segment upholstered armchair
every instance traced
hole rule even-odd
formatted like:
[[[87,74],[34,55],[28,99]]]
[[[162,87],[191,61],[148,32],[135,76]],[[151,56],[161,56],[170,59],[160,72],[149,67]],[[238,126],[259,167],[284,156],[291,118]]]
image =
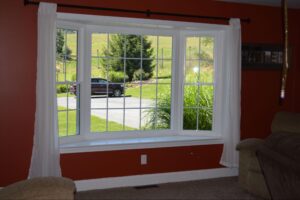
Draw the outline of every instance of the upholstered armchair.
[[[0,199],[11,200],[19,199],[26,200],[50,200],[48,199],[54,200],[58,199],[59,200],[74,200],[75,186],[74,182],[70,179],[59,177],[42,177],[40,178],[36,178],[20,181],[16,183],[10,185],[0,190]]]
[[[239,159],[239,183],[241,187],[242,187],[251,193],[266,199],[271,199],[270,194],[263,174],[260,165],[258,158],[257,160],[256,151],[264,144],[264,140],[260,139],[253,138],[249,138],[242,141],[238,144],[236,148],[240,152]],[[271,129],[272,133],[300,133],[300,114],[284,112],[278,112],[275,116],[272,122]]]

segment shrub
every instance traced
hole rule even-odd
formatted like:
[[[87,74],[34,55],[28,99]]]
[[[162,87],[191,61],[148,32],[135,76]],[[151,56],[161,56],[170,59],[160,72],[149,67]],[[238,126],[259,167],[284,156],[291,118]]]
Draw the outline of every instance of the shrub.
[[[68,89],[66,85],[61,85],[57,86],[57,87],[56,91],[57,89],[57,93],[64,93],[68,92]]]
[[[157,104],[157,112],[155,108],[154,108],[147,112],[148,120],[145,126],[150,129],[155,129],[155,120],[156,122],[156,129],[166,129],[170,128],[171,114],[170,96],[169,92],[164,94],[159,96]],[[212,88],[207,87],[200,90],[199,98],[199,102],[198,106],[204,109],[198,110],[198,130],[211,130],[212,126],[212,119],[213,97],[213,92]],[[185,109],[183,116],[183,130],[195,130],[197,122],[197,109]],[[184,103],[185,107],[191,107],[195,105],[196,101],[196,97],[198,93],[197,87],[186,87],[185,90],[185,94]]]
[[[116,83],[120,82],[124,82],[124,78],[125,78],[125,82],[129,81],[128,80],[128,75],[126,74],[123,73],[125,72],[115,71],[111,71],[110,70],[108,79],[112,82],[116,82]]]
[[[145,72],[143,69],[139,69],[137,70],[133,73],[133,77],[132,80],[134,81],[143,80],[147,80],[151,77],[150,73]]]

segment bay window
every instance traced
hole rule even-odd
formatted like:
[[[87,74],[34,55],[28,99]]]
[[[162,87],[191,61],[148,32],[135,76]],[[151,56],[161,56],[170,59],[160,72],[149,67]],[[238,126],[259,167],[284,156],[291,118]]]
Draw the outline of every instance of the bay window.
[[[220,137],[220,120],[218,115],[221,111],[221,95],[220,86],[222,63],[222,25],[198,25],[180,22],[171,24],[156,20],[137,20],[123,19],[122,23],[116,18],[104,18],[112,20],[89,21],[83,22],[69,18],[58,20],[56,48],[57,52],[56,66],[57,74],[57,91],[59,134],[62,141],[105,140],[109,139],[128,138],[192,136],[198,139],[203,135],[207,138]]]

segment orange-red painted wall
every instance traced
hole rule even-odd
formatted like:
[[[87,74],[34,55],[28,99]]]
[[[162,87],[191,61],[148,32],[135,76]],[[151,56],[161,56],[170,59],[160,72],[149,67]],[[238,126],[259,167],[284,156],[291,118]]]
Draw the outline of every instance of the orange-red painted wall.
[[[0,1],[0,134],[0,187],[25,178],[28,174],[33,141],[35,105],[35,95],[37,40],[37,8],[32,6],[24,7],[22,0]],[[201,146],[136,150],[67,154],[61,155],[61,162],[63,175],[75,179],[83,179],[120,176],[139,174],[180,171],[212,168],[221,167],[218,163],[222,149],[222,145]],[[265,138],[269,133],[270,124],[274,113],[280,110],[300,111],[300,78],[300,30],[299,25],[300,10],[290,10],[290,28],[291,58],[292,64],[289,72],[287,96],[283,106],[278,106],[278,97],[280,85],[280,71],[254,70],[242,71],[242,111],[241,138],[256,137]],[[90,0],[83,3],[87,5],[92,5],[133,9],[148,9],[167,12],[176,12],[189,14],[236,17],[251,17],[251,24],[242,24],[242,41],[249,43],[267,43],[278,44],[282,42],[281,12],[279,8],[233,4],[211,1],[204,1],[190,0],[180,1],[166,0],[162,1],[156,0],[124,0]],[[149,155],[149,165],[143,166],[139,165],[139,157],[143,152]],[[52,2],[83,4],[81,0],[53,0]],[[100,12],[90,12],[71,9],[60,10],[61,11],[94,14],[99,14]],[[192,21],[191,19],[151,16],[155,18],[177,20]],[[135,14],[123,14],[118,16],[137,17],[145,17]],[[102,12],[106,15],[118,15],[115,13]]]

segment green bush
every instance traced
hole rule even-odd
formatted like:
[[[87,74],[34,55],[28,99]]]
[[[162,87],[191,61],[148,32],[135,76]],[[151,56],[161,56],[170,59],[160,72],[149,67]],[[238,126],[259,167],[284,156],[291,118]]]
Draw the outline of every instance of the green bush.
[[[128,75],[124,74],[124,72],[116,71],[110,71],[108,77],[109,75],[108,79],[112,82],[117,82],[115,83],[124,82],[124,78],[125,78],[125,82],[129,81],[128,80]]]
[[[199,90],[198,91],[198,87],[186,87],[185,90],[184,107],[192,107],[196,105],[197,106],[201,108],[197,109],[191,108],[184,109],[183,120],[183,129],[186,130],[195,130],[196,128],[199,130],[211,130],[212,128],[212,120],[213,98],[213,91],[212,87],[204,87]],[[197,113],[198,115],[198,129],[197,126]],[[198,97],[199,99],[196,98]]]
[[[184,103],[185,107],[191,107],[196,105],[198,95],[199,100],[198,106],[204,109],[198,110],[198,130],[212,130],[212,120],[213,98],[213,91],[212,87],[206,87],[199,91],[199,96],[198,93],[198,87],[185,87],[185,94]],[[155,120],[156,122],[156,129],[166,129],[170,128],[171,114],[170,96],[169,92],[159,96],[157,104],[157,110],[154,108],[148,111],[147,115],[149,119],[146,124],[147,129],[155,129]],[[183,130],[196,130],[197,122],[197,109],[191,108],[193,109],[185,109],[183,116]]]
[[[61,85],[57,86],[57,90],[56,88],[58,95],[60,93],[64,93],[68,92],[68,89],[66,85]]]
[[[134,72],[132,80],[134,81],[143,80],[148,80],[151,76],[151,74],[146,72],[142,69],[139,69]]]

